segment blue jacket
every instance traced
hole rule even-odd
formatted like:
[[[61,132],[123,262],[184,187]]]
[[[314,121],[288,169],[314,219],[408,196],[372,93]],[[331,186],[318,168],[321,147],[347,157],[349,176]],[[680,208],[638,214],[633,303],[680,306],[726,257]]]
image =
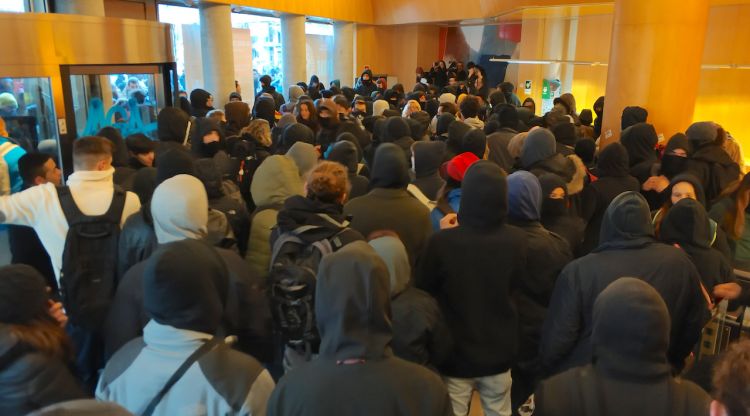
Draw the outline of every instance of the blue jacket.
[[[451,207],[455,213],[458,213],[459,211],[461,196],[461,188],[457,188],[450,191],[447,196],[448,202]],[[437,231],[440,230],[440,220],[445,216],[439,209],[435,208],[431,212],[431,221],[433,226],[433,230]]]
[[[12,143],[8,138],[0,136],[0,154],[8,166],[10,180],[11,182],[11,193],[15,193],[21,191],[23,188],[23,181],[20,175],[18,164],[19,159],[27,153],[23,148]]]

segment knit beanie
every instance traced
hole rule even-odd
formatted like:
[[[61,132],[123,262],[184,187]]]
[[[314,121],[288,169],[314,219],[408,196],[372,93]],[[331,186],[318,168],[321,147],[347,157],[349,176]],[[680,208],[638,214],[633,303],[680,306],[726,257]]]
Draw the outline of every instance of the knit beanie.
[[[47,302],[49,298],[46,292],[46,284],[44,279],[38,271],[28,265],[17,264],[0,268],[0,322],[10,324],[22,324],[44,314],[47,309]]]
[[[452,158],[446,165],[446,172],[449,177],[455,181],[462,182],[465,174],[469,167],[480,159],[473,153],[469,152],[465,152]]]

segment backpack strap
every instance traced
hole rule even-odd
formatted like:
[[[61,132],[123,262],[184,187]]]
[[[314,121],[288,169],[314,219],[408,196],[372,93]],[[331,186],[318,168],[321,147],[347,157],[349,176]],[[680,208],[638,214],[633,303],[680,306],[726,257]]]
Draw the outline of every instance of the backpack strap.
[[[220,337],[215,336],[207,341],[192,353],[180,366],[173,374],[154,398],[150,402],[142,414],[142,416],[151,416],[153,413],[156,407],[177,381],[179,381],[189,368],[203,356],[212,350],[222,342]]]
[[[82,213],[77,205],[68,186],[56,187],[56,189],[62,210],[69,225],[75,224],[90,217]],[[122,189],[115,187],[112,200],[107,212],[102,217],[112,223],[119,224],[120,222],[126,199],[126,194]]]
[[[115,187],[113,195],[112,201],[108,210],[103,216],[111,223],[120,224],[124,207],[126,200],[126,192],[119,187]]]
[[[424,194],[417,186],[413,184],[409,184],[407,187],[407,192],[421,203],[431,211],[432,209],[436,207],[436,203],[430,200]]]

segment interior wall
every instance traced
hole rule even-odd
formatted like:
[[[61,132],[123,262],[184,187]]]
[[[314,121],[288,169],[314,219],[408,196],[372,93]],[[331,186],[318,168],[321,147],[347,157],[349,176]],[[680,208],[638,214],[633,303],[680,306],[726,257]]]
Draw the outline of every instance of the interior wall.
[[[104,0],[105,13],[106,17],[126,18],[157,21],[156,4],[156,0]]]

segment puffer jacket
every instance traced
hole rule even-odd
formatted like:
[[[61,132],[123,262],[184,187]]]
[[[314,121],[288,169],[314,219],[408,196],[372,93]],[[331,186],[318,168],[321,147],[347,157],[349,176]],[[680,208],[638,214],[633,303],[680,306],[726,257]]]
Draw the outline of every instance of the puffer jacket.
[[[25,349],[16,337],[12,335],[8,327],[0,324],[0,398],[0,415],[21,415],[58,402],[77,399],[86,397],[84,393],[64,363],[43,354]]]
[[[248,249],[245,259],[256,276],[265,277],[268,273],[271,254],[270,238],[272,228],[276,225],[278,212],[282,207],[285,200],[292,195],[303,195],[304,187],[299,175],[299,171],[293,160],[283,155],[273,155],[264,160],[254,175],[251,187],[251,192],[257,207],[252,216],[250,233],[248,241]]]

